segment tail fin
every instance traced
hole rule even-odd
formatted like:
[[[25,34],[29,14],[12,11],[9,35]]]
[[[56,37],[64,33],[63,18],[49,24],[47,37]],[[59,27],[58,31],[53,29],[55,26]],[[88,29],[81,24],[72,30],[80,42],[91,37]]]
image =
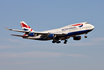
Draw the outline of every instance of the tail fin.
[[[20,22],[20,23],[23,30],[28,31],[34,32],[34,30],[23,21]]]

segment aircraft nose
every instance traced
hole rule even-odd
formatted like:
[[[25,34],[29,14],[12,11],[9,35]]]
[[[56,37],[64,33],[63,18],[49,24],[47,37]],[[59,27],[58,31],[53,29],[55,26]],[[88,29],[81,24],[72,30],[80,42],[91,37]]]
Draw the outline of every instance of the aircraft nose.
[[[92,24],[91,26],[93,30],[95,28]]]

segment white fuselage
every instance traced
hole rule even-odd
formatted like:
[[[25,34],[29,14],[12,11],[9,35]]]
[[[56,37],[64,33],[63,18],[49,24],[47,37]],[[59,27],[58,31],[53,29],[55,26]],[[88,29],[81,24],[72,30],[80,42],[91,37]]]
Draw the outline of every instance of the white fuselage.
[[[94,26],[90,24],[87,22],[81,22],[83,23],[79,23],[70,25],[60,28],[51,30],[43,31],[40,33],[45,33],[58,34],[67,34],[67,35],[56,37],[59,38],[60,40],[64,40],[64,38],[68,39],[68,38],[72,37],[83,34],[86,34],[94,29]],[[45,39],[41,38],[41,35],[37,35],[39,36],[29,37],[27,39],[42,40],[52,40],[50,39]]]

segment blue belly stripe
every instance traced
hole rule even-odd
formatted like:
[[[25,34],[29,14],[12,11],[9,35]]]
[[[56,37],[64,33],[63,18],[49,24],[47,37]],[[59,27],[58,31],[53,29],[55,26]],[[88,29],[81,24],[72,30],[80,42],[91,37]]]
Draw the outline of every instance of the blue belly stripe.
[[[73,32],[66,34],[68,35],[61,36],[57,36],[57,38],[65,37],[69,36],[78,35],[90,32],[91,31],[93,30],[84,30],[82,31]],[[35,40],[47,40],[49,39],[39,38],[37,39]]]

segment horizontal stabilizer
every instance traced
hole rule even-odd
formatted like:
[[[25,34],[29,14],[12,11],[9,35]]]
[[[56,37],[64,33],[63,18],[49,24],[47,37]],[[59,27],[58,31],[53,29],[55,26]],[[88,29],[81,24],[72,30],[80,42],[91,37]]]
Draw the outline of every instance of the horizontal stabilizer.
[[[13,36],[23,37],[23,35],[19,35],[11,34]]]

